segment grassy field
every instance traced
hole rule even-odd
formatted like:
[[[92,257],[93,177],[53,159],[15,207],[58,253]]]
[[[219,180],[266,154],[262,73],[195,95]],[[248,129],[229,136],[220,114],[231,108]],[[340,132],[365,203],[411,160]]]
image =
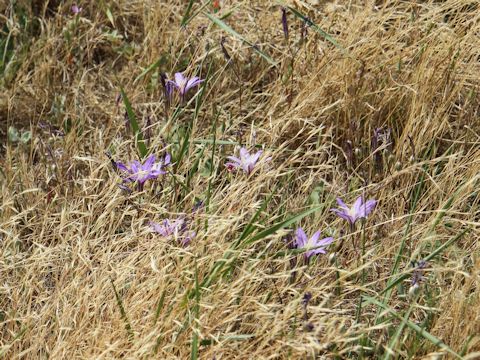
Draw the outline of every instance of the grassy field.
[[[422,1],[252,1],[127,0],[79,1],[17,0],[0,4],[0,359],[441,359],[480,359],[480,3],[472,0]],[[370,203],[348,209],[336,200],[340,198],[350,207],[357,199]]]

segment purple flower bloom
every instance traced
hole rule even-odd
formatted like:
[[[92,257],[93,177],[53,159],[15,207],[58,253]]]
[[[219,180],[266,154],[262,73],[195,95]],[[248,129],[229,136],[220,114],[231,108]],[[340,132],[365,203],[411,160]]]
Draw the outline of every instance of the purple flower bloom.
[[[164,159],[157,163],[155,162],[156,158],[154,153],[147,158],[143,164],[136,160],[129,163],[128,166],[120,162],[116,162],[117,168],[123,171],[128,175],[124,178],[124,182],[137,182],[140,191],[142,190],[145,182],[150,179],[156,179],[159,175],[167,173],[162,168],[169,165],[171,157],[168,153]]]
[[[76,4],[73,4],[71,7],[71,12],[75,15],[79,14],[82,10],[83,9]]]
[[[412,265],[415,265],[415,267],[413,271],[411,283],[412,285],[413,286],[419,283],[423,280],[423,276],[424,270],[427,266],[428,265],[426,261],[424,260],[420,260],[420,261]]]
[[[326,252],[325,248],[334,241],[333,237],[329,237],[319,240],[321,232],[320,230],[314,233],[312,237],[308,238],[303,229],[300,227],[296,229],[295,236],[296,234],[295,244],[298,249],[303,248],[309,249],[304,254],[305,259],[307,260],[313,255],[321,254],[325,254]]]
[[[229,170],[236,168],[241,168],[245,173],[249,174],[253,171],[254,167],[258,161],[263,151],[259,150],[256,154],[250,154],[246,148],[242,147],[240,150],[240,158],[233,156],[228,156],[227,158],[232,161],[225,164]],[[267,161],[271,158],[268,158]]]
[[[181,73],[175,73],[174,80],[167,80],[166,84],[167,88],[167,93],[171,92],[171,89],[176,88],[179,92],[182,99],[183,100],[187,92],[191,89],[195,87],[204,81],[198,77],[194,77],[190,78],[186,77]],[[172,88],[168,88],[169,85]]]
[[[193,231],[187,231],[187,221],[183,218],[179,218],[175,220],[166,219],[162,221],[162,225],[151,221],[150,224],[154,232],[158,233],[164,237],[168,237],[173,235],[174,238],[181,243],[184,247],[188,245],[195,236],[197,234]]]
[[[357,220],[361,218],[366,218],[371,212],[374,208],[377,202],[376,200],[369,200],[364,203],[361,195],[357,199],[350,209],[340,198],[337,198],[337,202],[340,208],[341,209],[332,209],[330,210],[340,217],[348,221],[352,228]]]

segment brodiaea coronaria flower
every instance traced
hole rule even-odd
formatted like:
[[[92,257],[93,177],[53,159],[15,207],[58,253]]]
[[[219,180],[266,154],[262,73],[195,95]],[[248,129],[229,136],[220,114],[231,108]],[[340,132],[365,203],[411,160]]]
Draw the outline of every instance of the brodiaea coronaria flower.
[[[194,77],[190,78],[186,77],[181,73],[175,73],[174,78],[174,80],[167,80],[167,85],[170,85],[177,89],[179,93],[182,100],[183,100],[187,92],[191,89],[197,86],[202,82],[205,80],[202,80],[198,77]]]
[[[377,201],[372,199],[364,202],[362,196],[357,198],[357,199],[350,209],[340,198],[337,198],[337,202],[340,208],[341,209],[332,209],[330,210],[340,217],[348,221],[352,229],[357,220],[361,218],[366,218],[372,211],[376,205]]]
[[[260,150],[254,154],[250,154],[246,148],[242,147],[240,150],[240,158],[233,156],[228,156],[227,158],[232,161],[225,164],[229,170],[236,168],[241,168],[245,173],[250,174],[253,170],[255,166],[263,152]]]
[[[187,231],[187,221],[183,218],[179,218],[175,220],[166,219],[160,224],[151,221],[150,224],[154,232],[158,233],[164,237],[168,237],[172,236],[184,246],[187,246],[196,234],[194,231]]]
[[[334,241],[333,237],[328,237],[320,240],[321,231],[320,230],[314,233],[312,237],[308,238],[303,229],[300,226],[295,233],[295,244],[298,249],[304,248],[308,250],[304,254],[305,259],[309,259],[313,255],[321,254],[325,254],[326,252],[325,248]]]
[[[162,169],[170,164],[170,156],[168,153],[163,159],[156,163],[156,158],[154,153],[147,158],[143,164],[136,160],[131,162],[127,165],[120,162],[116,162],[117,168],[125,172],[126,176],[124,179],[124,182],[137,182],[139,190],[143,190],[144,183],[148,180],[157,178],[159,175],[167,173]]]

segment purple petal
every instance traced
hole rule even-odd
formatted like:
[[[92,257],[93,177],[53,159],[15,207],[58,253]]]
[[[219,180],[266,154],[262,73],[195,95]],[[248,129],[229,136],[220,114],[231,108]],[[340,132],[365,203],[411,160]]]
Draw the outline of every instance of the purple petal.
[[[248,151],[245,147],[242,147],[239,152],[240,152],[240,157],[243,161],[243,159],[247,159],[251,156],[250,155]]]
[[[155,162],[156,158],[154,154],[151,154],[146,160],[144,163],[143,167],[142,165],[142,170],[150,170]]]
[[[174,74],[175,82],[175,83],[177,87],[181,87],[185,85],[185,78],[183,74],[179,72],[178,72]]]
[[[166,230],[164,224],[163,226],[159,224],[152,221],[150,221],[149,224],[152,228],[154,232],[158,233],[165,237],[169,235],[168,234]]]
[[[234,162],[235,164],[236,162],[236,166],[239,166],[241,164],[241,160],[239,158],[232,156],[227,156],[227,160],[228,159]]]
[[[124,163],[119,162],[115,162],[116,167],[121,170],[127,172],[129,172],[130,171]]]
[[[136,174],[140,172],[142,169],[142,164],[138,161],[134,160],[136,161],[131,162],[130,165],[130,171],[132,174]]]
[[[79,8],[78,5],[74,4],[75,5],[72,5],[71,9],[72,13],[76,15],[77,14],[81,12],[82,10],[82,8]]]
[[[170,95],[171,95],[171,94],[173,87],[177,88],[178,89],[179,87],[176,82],[171,80],[167,80],[166,85],[167,87],[166,91],[167,89],[167,94]]]
[[[259,151],[255,154],[252,157],[251,155],[250,161],[254,166],[255,164],[258,160],[262,154],[264,152],[261,150]]]
[[[189,80],[188,81],[185,88],[186,88],[186,92],[187,91],[192,88],[200,84],[203,80],[201,80],[197,77],[194,77]]]
[[[163,164],[164,166],[168,166],[170,164],[171,160],[171,156],[168,152],[165,156]]]
[[[317,242],[317,246],[321,246],[325,247],[332,243],[334,240],[334,238],[332,237],[329,237],[325,238]]]
[[[306,235],[304,231],[301,227],[298,227],[295,233],[296,236],[295,243],[297,247],[297,248],[301,248],[305,246],[306,245],[308,240]]]
[[[343,210],[335,209],[331,209],[331,211],[335,213],[338,216],[352,224],[354,223],[355,219],[353,218],[349,215]]]
[[[377,202],[376,200],[368,200],[368,201],[364,203],[361,207],[359,214],[359,217],[366,218],[372,211],[375,207]]]
[[[192,239],[196,236],[196,232],[194,231],[190,231],[186,236],[181,239],[181,245],[185,247],[189,245]]]
[[[341,198],[337,198],[336,200],[338,204],[342,209],[349,210],[349,207],[343,202]]]
[[[354,204],[353,205],[353,213],[356,218],[358,218],[360,213],[363,201],[362,196],[359,196],[356,200]]]
[[[313,234],[311,238],[310,238],[308,243],[312,246],[317,246],[317,243],[319,238],[321,234],[321,231],[319,230]]]

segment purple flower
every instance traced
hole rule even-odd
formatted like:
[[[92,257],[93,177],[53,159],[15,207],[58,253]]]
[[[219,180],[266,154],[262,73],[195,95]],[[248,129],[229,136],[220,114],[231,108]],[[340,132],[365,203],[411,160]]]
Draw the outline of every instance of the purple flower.
[[[166,92],[168,93],[171,92],[171,89],[176,88],[179,92],[182,99],[183,100],[187,92],[191,89],[195,87],[204,81],[198,77],[194,77],[190,78],[186,77],[181,73],[175,73],[174,80],[167,80],[166,84],[167,88]],[[172,88],[167,87],[171,86]]]
[[[76,4],[73,4],[71,7],[71,12],[75,15],[79,14],[82,10],[83,9]]]
[[[304,254],[305,259],[307,260],[313,255],[321,254],[325,254],[326,252],[325,248],[334,241],[333,237],[329,237],[319,240],[321,234],[320,230],[314,233],[312,237],[308,238],[303,229],[300,226],[295,233],[296,238],[295,239],[295,244],[298,249],[303,248],[309,249]]]
[[[412,264],[416,266],[415,267],[413,271],[411,283],[412,285],[413,286],[419,283],[423,280],[423,276],[424,270],[427,266],[428,265],[426,261],[424,260],[420,260],[416,264]]]
[[[227,158],[232,161],[225,164],[229,170],[233,170],[235,168],[241,168],[245,173],[250,174],[253,170],[260,157],[263,152],[261,150],[254,154],[250,154],[246,148],[242,147],[240,150],[240,158],[233,156],[228,156]],[[267,161],[271,158],[268,158]]]
[[[123,171],[128,175],[124,178],[124,182],[137,182],[140,191],[142,190],[145,182],[150,179],[156,179],[159,175],[167,173],[162,168],[169,165],[171,158],[169,154],[166,155],[164,159],[159,162],[155,162],[156,158],[154,153],[147,158],[143,164],[136,160],[131,162],[127,165],[120,162],[116,162],[117,168]]]
[[[168,237],[173,235],[174,238],[181,243],[184,247],[188,245],[195,236],[197,234],[193,231],[187,231],[187,221],[183,218],[179,218],[175,220],[164,219],[161,225],[151,221],[150,224],[154,232],[158,233],[164,237]]]
[[[348,221],[352,229],[357,220],[361,218],[366,218],[371,212],[374,208],[377,202],[376,200],[369,200],[364,203],[361,195],[357,199],[350,209],[340,198],[337,198],[337,202],[340,208],[341,209],[332,209],[330,210],[340,217]]]

